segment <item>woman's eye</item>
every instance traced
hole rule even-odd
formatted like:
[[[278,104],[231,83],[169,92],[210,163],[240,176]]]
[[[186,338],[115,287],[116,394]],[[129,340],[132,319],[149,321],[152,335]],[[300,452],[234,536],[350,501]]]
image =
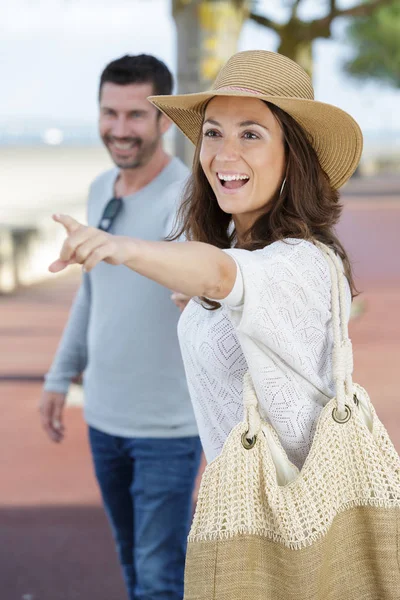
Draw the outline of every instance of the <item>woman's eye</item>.
[[[215,130],[206,130],[204,133],[204,137],[217,137],[219,134],[220,133]]]
[[[243,135],[244,138],[247,139],[259,139],[259,136],[256,134],[252,132],[245,132]]]

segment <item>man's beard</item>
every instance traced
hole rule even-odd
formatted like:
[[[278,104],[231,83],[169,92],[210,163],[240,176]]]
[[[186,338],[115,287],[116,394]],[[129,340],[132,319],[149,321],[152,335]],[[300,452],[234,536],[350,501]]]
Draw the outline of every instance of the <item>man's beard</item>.
[[[118,140],[121,143],[126,144],[130,144],[137,147],[135,158],[114,156],[114,151],[109,147],[114,140],[114,138],[110,136],[104,136],[103,141],[114,163],[121,169],[133,169],[141,167],[145,165],[150,161],[156,150],[160,140],[159,135],[145,143],[143,139],[138,137],[132,138],[125,138]]]

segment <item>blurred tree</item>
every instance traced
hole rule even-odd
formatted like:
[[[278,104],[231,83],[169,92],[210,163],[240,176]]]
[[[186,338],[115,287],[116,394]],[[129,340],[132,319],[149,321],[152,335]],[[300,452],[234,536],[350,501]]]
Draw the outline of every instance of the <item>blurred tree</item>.
[[[355,56],[345,64],[345,69],[349,74],[363,79],[370,78],[385,82],[400,88],[400,0],[395,0],[391,5],[382,7],[369,18],[356,19],[348,28],[347,33],[350,41],[355,50]]]
[[[298,12],[303,0],[290,0],[285,3],[290,10],[289,19],[283,24],[252,11],[249,18],[255,22],[272,30],[278,35],[279,41],[277,50],[300,64],[312,77],[312,69],[313,65],[312,52],[313,43],[316,39],[325,38],[330,38],[332,34],[331,30],[332,22],[341,17],[362,17],[362,22],[355,18],[352,33],[352,39],[358,46],[359,52],[357,57],[363,57],[365,47],[368,43],[368,37],[373,29],[373,25],[361,31],[361,26],[372,22],[371,16],[375,16],[374,23],[378,19],[377,15],[385,8],[391,7],[393,3],[398,4],[398,0],[362,0],[356,3],[353,7],[345,9],[339,9],[337,0],[328,0],[320,3],[326,5],[327,12],[325,16],[310,21],[299,19]],[[382,46],[386,40],[383,32],[380,38]],[[384,49],[389,53],[389,46]],[[399,40],[399,34],[397,29],[397,35]]]

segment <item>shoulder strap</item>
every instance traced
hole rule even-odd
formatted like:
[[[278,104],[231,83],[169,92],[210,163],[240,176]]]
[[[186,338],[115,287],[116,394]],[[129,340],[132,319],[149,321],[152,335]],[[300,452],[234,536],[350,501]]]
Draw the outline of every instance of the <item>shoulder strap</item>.
[[[336,393],[337,409],[340,414],[344,414],[345,410],[346,399],[351,401],[353,394],[353,385],[352,381],[353,363],[353,354],[351,341],[348,332],[348,322],[346,316],[346,283],[342,265],[339,259],[332,249],[320,242],[315,242],[317,247],[323,252],[328,263],[331,277],[331,305],[333,336],[334,341],[332,362],[333,376],[336,388]]]

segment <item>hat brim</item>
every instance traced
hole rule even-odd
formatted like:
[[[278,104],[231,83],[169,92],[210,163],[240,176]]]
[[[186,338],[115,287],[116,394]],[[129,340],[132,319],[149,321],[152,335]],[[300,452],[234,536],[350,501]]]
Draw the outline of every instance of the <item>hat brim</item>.
[[[295,119],[307,133],[310,141],[316,152],[321,166],[329,177],[332,186],[337,189],[344,185],[354,172],[358,165],[361,157],[363,142],[362,134],[360,128],[354,119],[346,112],[332,105],[307,99],[257,95],[242,91],[220,91],[216,90],[201,93],[170,96],[151,96],[147,99],[175,123],[180,130],[196,145],[202,128],[204,110],[210,99],[216,96],[234,96],[254,98],[272,103],[282,109]]]

